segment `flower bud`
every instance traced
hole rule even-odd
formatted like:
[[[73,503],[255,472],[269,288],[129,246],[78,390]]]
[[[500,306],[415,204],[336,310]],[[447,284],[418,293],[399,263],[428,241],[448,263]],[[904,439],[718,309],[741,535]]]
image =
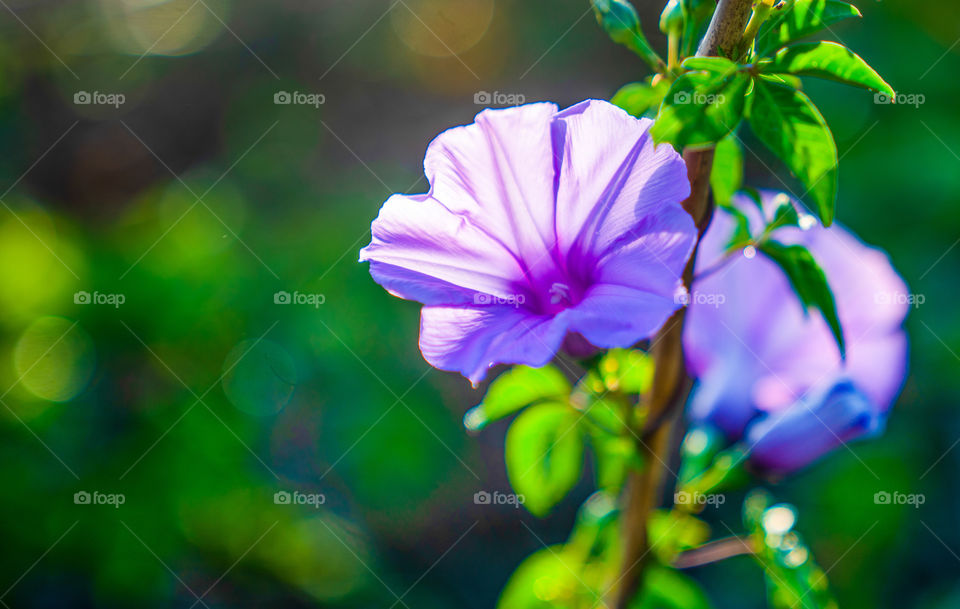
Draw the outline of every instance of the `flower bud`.
[[[662,66],[662,62],[649,44],[642,31],[639,17],[634,7],[626,0],[590,0],[598,22],[612,40],[629,48],[655,68]]]
[[[668,35],[678,36],[683,32],[684,18],[684,9],[681,0],[669,0],[660,17],[659,26],[660,31]]]

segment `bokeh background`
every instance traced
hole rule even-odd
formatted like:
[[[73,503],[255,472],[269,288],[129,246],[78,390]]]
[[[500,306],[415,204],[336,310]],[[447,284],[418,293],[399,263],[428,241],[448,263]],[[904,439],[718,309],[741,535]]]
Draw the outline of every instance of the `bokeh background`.
[[[483,395],[458,376],[429,370],[417,351],[418,305],[393,299],[372,282],[357,258],[380,204],[391,192],[425,191],[420,164],[428,140],[448,126],[470,122],[487,93],[493,104],[549,99],[565,106],[588,97],[609,98],[619,86],[647,74],[640,61],[606,39],[582,0],[275,0],[0,0],[0,605],[7,607],[491,607],[512,569],[531,552],[563,539],[591,485],[585,481],[549,520],[539,521],[520,508],[474,504],[475,491],[508,491],[502,457],[503,423],[472,439],[461,428],[461,415]],[[887,250],[921,303],[910,313],[911,373],[883,438],[844,449],[795,478],[769,487],[800,510],[800,524],[846,609],[960,607],[959,374],[960,316],[956,315],[960,269],[960,83],[960,15],[945,3],[863,0],[864,20],[839,24],[830,35],[860,52],[901,93],[923,96],[923,104],[878,105],[868,93],[816,81],[806,86],[836,132],[841,162],[838,220]],[[719,608],[763,607],[762,576],[747,558],[694,571]],[[747,153],[747,181],[754,186],[796,186],[780,165]],[[739,527],[738,495],[705,515],[719,536]],[[921,507],[875,504],[877,491],[923,494]],[[639,2],[651,39],[661,3]],[[323,505],[276,503],[277,492],[298,493]],[[275,303],[277,292],[291,293],[292,304]],[[75,503],[75,493],[89,493],[91,504]],[[283,91],[294,104],[274,103]]]

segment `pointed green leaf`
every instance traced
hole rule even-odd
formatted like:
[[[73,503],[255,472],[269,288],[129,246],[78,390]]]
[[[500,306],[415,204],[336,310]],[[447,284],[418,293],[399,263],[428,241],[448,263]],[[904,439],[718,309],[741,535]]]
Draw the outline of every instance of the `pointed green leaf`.
[[[730,75],[738,69],[737,64],[725,58],[719,57],[706,57],[694,56],[684,60],[681,65],[684,69],[692,71],[705,71],[725,76]]]
[[[761,141],[784,162],[791,171],[803,184],[814,203],[813,207],[825,226],[829,226],[833,219],[837,188],[838,158],[833,136],[821,114],[805,94],[793,89],[762,79],[756,79],[749,114],[749,121],[751,128]]]
[[[733,216],[735,222],[733,231],[726,244],[725,251],[727,254],[745,247],[753,242],[753,238],[750,227],[750,221],[746,214],[736,207],[732,205],[722,205],[718,208]]]
[[[789,8],[779,9],[771,16],[758,35],[756,48],[758,55],[764,55],[788,43],[814,33],[844,19],[861,16],[860,11],[851,4],[838,0],[798,0]]]
[[[841,356],[845,358],[845,346],[842,328],[837,313],[835,300],[823,270],[806,247],[799,245],[786,245],[775,240],[766,240],[760,244],[761,251],[777,264],[784,272],[798,296],[805,312],[809,306],[820,311],[831,330],[837,343]]]
[[[711,464],[717,454],[728,442],[723,432],[713,425],[707,424],[697,424],[692,426],[686,434],[680,448],[681,465],[676,486],[681,489],[692,480],[702,474]]]
[[[610,99],[611,103],[618,106],[637,118],[643,117],[649,110],[658,108],[671,84],[666,80],[661,80],[655,85],[643,83],[631,83],[624,86]]]
[[[653,564],[644,575],[643,586],[637,597],[629,605],[629,609],[710,609],[711,605],[706,595],[697,582],[685,574],[673,569]]]
[[[681,552],[701,545],[709,539],[710,533],[710,527],[706,522],[695,516],[686,512],[679,510],[658,509],[653,511],[648,521],[648,533],[650,538],[651,550],[662,564],[672,564]]]
[[[743,151],[735,134],[731,133],[719,141],[715,149],[713,166],[711,172],[710,182],[717,205],[729,205],[733,196],[742,185],[743,171]]]
[[[802,90],[802,80],[798,77],[790,74],[780,73],[775,74],[769,73],[771,74],[759,74],[759,78],[798,90]]]
[[[525,559],[514,571],[503,590],[497,603],[497,609],[555,609],[566,606],[576,597],[589,595],[592,591],[586,589],[579,574],[584,567],[582,557],[562,545],[558,544],[539,550]]]
[[[706,25],[710,20],[716,7],[716,0],[681,0],[684,16],[684,28],[682,38],[682,56],[690,57],[694,55]]]
[[[791,199],[783,193],[779,193],[774,200],[775,207],[773,218],[764,230],[768,234],[780,227],[785,226],[799,226],[800,220],[799,214]]]
[[[779,50],[772,62],[761,65],[764,72],[783,73],[811,76],[832,80],[884,93],[891,97],[895,96],[894,90],[860,57],[842,45],[827,41],[792,45]]]
[[[464,426],[470,431],[478,431],[491,422],[507,416],[532,403],[544,400],[564,400],[569,396],[571,389],[570,383],[559,369],[551,365],[538,368],[532,368],[525,366],[517,366],[500,375],[491,383],[481,404],[468,411],[464,417]]]
[[[583,461],[583,442],[578,426],[580,415],[566,404],[556,403],[542,403],[524,411],[509,427],[506,438],[505,456],[508,478],[515,491],[524,497],[524,506],[534,515],[543,516],[572,489],[580,477]]]
[[[666,96],[651,132],[656,143],[669,142],[679,149],[687,147],[708,147],[719,141],[737,127],[743,115],[746,95],[751,79],[744,73],[735,70],[731,73],[704,71],[688,72],[677,79]]]

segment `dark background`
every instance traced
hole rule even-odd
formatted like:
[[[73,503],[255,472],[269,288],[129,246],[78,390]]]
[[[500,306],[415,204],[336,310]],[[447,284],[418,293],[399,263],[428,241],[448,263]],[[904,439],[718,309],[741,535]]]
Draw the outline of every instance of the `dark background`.
[[[507,489],[502,458],[503,423],[471,439],[459,419],[483,395],[458,376],[429,370],[417,351],[418,305],[393,299],[355,262],[379,206],[390,192],[423,192],[421,161],[427,142],[446,127],[471,122],[481,90],[570,105],[586,97],[609,98],[620,85],[646,75],[644,65],[601,33],[583,0],[222,1],[217,0],[1,1],[0,7],[0,540],[0,602],[6,607],[491,607],[511,570],[528,554],[565,537],[589,479],[545,522],[508,506],[475,506],[472,493]],[[923,105],[878,105],[867,92],[812,81],[806,86],[833,128],[842,160],[838,220],[887,252],[922,303],[910,314],[911,373],[883,438],[843,449],[794,479],[769,488],[800,509],[799,524],[846,609],[960,606],[958,502],[960,317],[955,314],[960,266],[960,125],[957,118],[960,18],[949,2],[863,1],[864,20],[839,24],[828,34],[857,50],[901,93],[925,96]],[[763,579],[748,559],[696,571],[717,607],[762,607]],[[753,186],[802,189],[747,135],[747,181]],[[705,514],[719,537],[739,528],[739,495]],[[877,491],[923,494],[921,507],[875,505]],[[324,494],[323,506],[277,505],[277,491]],[[123,506],[74,504],[77,491],[124,494]],[[274,104],[279,91],[324,95],[320,106]],[[125,95],[122,106],[73,103],[82,91]],[[280,291],[324,295],[323,305],[274,304]],[[74,303],[77,291],[123,295],[123,305]],[[655,26],[660,3],[638,2],[649,36],[664,48]]]

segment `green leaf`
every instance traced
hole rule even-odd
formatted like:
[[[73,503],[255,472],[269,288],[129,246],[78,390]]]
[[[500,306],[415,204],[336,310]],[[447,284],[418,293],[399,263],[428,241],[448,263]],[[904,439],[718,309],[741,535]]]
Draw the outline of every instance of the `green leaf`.
[[[683,44],[681,56],[689,57],[694,55],[706,24],[711,18],[716,7],[716,0],[681,0],[684,16],[684,27],[682,39]]]
[[[589,431],[589,438],[593,453],[597,487],[603,489],[617,489],[623,485],[630,470],[642,468],[642,460],[638,452],[635,437],[626,431],[623,410],[625,406],[606,399],[592,400],[588,398],[589,404],[583,411],[585,416],[580,420]]]
[[[629,609],[710,609],[711,605],[707,597],[697,582],[688,576],[676,570],[658,565],[653,565],[645,572],[643,586],[638,595],[629,605]]]
[[[729,254],[734,251],[750,245],[754,239],[751,230],[749,217],[742,211],[733,205],[719,205],[719,209],[733,217],[735,223],[733,231],[728,240],[725,247],[725,253]]]
[[[596,465],[596,478],[597,488],[618,490],[625,483],[627,475],[631,468],[639,469],[642,462],[637,452],[636,443],[632,437],[603,435],[595,431],[591,436],[591,444],[593,448]]]
[[[571,385],[560,370],[554,366],[548,365],[540,368],[532,368],[525,366],[517,366],[502,374],[491,383],[481,404],[468,411],[464,417],[464,426],[471,431],[478,431],[491,422],[507,416],[532,403],[545,400],[565,400],[571,391]]]
[[[601,606],[603,600],[618,576],[621,540],[618,515],[617,495],[598,491],[589,497],[578,510],[573,530],[565,544],[549,546],[529,556],[512,574],[503,591],[497,604],[498,609],[572,609]]]
[[[680,485],[677,499],[681,498],[680,493],[684,493],[687,499],[694,498],[701,494],[705,496],[740,488],[751,479],[746,470],[746,454],[741,448],[736,446],[721,451],[712,458],[708,467],[699,474],[685,481]],[[705,505],[688,502],[684,505],[680,505],[678,500],[678,508],[696,511],[702,510]]]
[[[742,72],[736,70],[735,64],[728,62],[733,68],[729,71],[697,71],[685,73],[674,82],[666,96],[651,132],[656,143],[669,142],[679,149],[687,147],[709,147],[723,138],[737,127],[743,115],[746,95],[751,79]]]
[[[766,240],[761,243],[760,249],[783,270],[798,296],[805,311],[810,306],[820,311],[831,330],[837,343],[841,356],[845,358],[845,346],[843,334],[836,308],[836,304],[825,274],[808,249],[800,245],[786,245],[774,240]]]
[[[861,16],[860,11],[849,3],[838,0],[797,0],[792,7],[785,10],[781,9],[770,18],[759,33],[756,47],[758,55],[763,55],[788,43],[814,33],[844,19]]]
[[[651,549],[662,564],[672,564],[681,552],[700,546],[708,540],[710,535],[710,527],[706,522],[691,514],[678,510],[669,510],[661,509],[653,511],[648,522],[648,527]]]
[[[802,82],[800,78],[790,74],[778,73],[780,74],[759,74],[759,78],[772,82],[789,87],[793,89],[802,90]]]
[[[743,173],[743,151],[735,134],[731,133],[719,141],[715,149],[714,158],[710,179],[711,187],[717,204],[722,206],[730,204],[733,196],[742,185]]]
[[[889,84],[860,57],[841,44],[826,41],[791,45],[780,50],[771,62],[762,64],[761,69],[766,72],[785,73],[817,77],[836,81],[884,93],[891,97],[895,97],[895,92]]]
[[[837,188],[838,160],[836,146],[828,126],[820,113],[806,95],[793,89],[761,79],[756,79],[749,112],[749,120],[751,128],[761,141],[785,163],[792,173],[798,177],[815,203],[814,207],[825,226],[829,226],[833,219]]]
[[[695,478],[701,475],[708,468],[719,451],[728,443],[724,433],[714,426],[707,424],[699,424],[691,427],[685,435],[680,447],[681,465],[676,486],[681,488]]]
[[[649,110],[657,108],[661,103],[670,86],[669,80],[659,80],[655,86],[643,83],[631,83],[624,86],[611,98],[611,103],[620,107],[637,118],[643,117]]]
[[[706,71],[725,76],[732,74],[738,69],[738,65],[732,61],[728,59],[720,57],[706,57],[694,56],[686,59],[682,62],[681,67],[690,71]]]
[[[773,218],[763,231],[768,234],[780,227],[787,226],[799,226],[800,220],[799,214],[791,199],[785,193],[779,193],[774,200],[775,207]]]
[[[624,45],[643,59],[653,68],[659,70],[664,67],[663,62],[650,45],[642,31],[639,17],[633,5],[626,0],[592,0],[592,6],[598,22],[614,42]]]
[[[597,367],[604,384],[609,391],[617,391],[629,394],[637,394],[644,393],[651,387],[653,376],[653,359],[642,351],[630,349],[611,349],[602,358]]]
[[[741,190],[747,197],[757,208],[762,218],[765,214],[762,196],[758,190],[752,187],[743,187]]]
[[[592,567],[602,567],[598,569],[591,569],[592,573],[599,576],[597,589],[605,589],[602,571],[604,565],[614,568],[619,567],[619,551],[621,539],[620,535],[619,518],[618,494],[600,490],[593,494],[583,503],[578,511],[574,527],[565,546],[568,551],[574,552],[585,561],[590,561]]]
[[[505,457],[508,477],[514,490],[525,498],[524,506],[534,515],[543,516],[573,488],[580,476],[583,460],[583,443],[578,426],[580,415],[566,404],[556,403],[543,403],[530,408],[522,413],[509,427],[506,438]]]
[[[572,607],[576,598],[585,592],[583,584],[578,581],[578,575],[583,567],[582,561],[573,552],[566,550],[563,545],[554,545],[541,550],[531,555],[520,564],[511,576],[503,590],[497,603],[497,609],[552,609]]]

